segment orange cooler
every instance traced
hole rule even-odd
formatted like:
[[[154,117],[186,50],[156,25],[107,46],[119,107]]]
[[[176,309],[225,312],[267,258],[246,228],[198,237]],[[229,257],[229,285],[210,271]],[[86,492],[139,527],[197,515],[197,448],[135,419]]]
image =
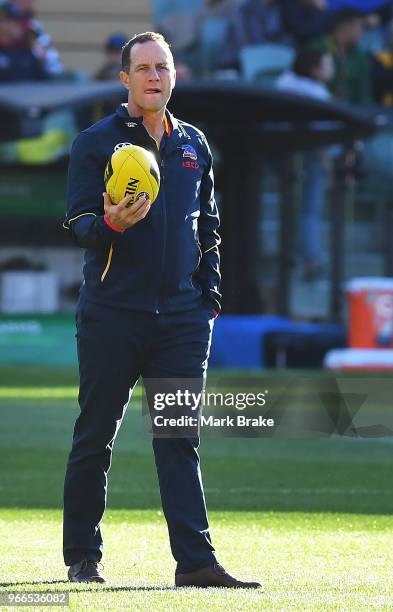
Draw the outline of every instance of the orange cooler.
[[[371,277],[369,278],[355,278],[348,282],[346,286],[349,310],[349,346],[353,348],[393,348],[393,278],[385,278]]]

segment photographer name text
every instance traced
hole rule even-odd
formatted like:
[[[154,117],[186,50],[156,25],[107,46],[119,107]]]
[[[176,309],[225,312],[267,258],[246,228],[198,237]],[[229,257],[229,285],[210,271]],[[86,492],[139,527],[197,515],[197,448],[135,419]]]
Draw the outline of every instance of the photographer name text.
[[[216,427],[220,428],[223,427],[274,427],[274,419],[270,418],[266,418],[261,415],[257,417],[247,417],[243,415],[237,415],[233,417],[228,416],[222,417],[206,416],[202,415],[199,420],[197,417],[183,415],[176,418],[167,418],[162,415],[156,415],[154,418],[154,423],[156,427],[197,427],[199,422],[199,426]]]

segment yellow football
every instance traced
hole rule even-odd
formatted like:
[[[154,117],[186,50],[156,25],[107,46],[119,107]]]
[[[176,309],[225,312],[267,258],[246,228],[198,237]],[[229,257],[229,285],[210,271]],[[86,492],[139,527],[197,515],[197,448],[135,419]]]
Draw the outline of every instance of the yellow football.
[[[141,193],[147,193],[152,203],[153,203],[158,194],[160,186],[160,174],[157,162],[153,154],[149,151],[137,145],[128,144],[120,147],[113,153],[106,167],[104,175],[104,179],[106,190],[114,204],[118,204],[126,195],[131,195],[129,206],[133,203]]]

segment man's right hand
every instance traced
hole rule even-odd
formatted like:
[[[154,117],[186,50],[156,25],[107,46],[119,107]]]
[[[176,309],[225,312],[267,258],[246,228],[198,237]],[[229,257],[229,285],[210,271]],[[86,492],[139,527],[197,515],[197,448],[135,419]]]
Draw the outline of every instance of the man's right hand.
[[[103,193],[105,214],[112,225],[122,231],[131,227],[144,218],[149,212],[151,205],[151,200],[142,195],[131,206],[129,203],[133,196],[129,194],[116,205],[113,204],[108,193]]]

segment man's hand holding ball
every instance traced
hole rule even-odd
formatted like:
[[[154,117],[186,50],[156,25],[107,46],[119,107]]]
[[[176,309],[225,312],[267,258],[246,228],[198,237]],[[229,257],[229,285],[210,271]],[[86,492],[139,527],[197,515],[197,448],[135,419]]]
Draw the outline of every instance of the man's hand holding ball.
[[[118,204],[113,204],[108,193],[104,191],[103,195],[104,201],[104,208],[106,220],[109,221],[109,225],[122,232],[130,228],[138,222],[145,218],[149,211],[152,203],[148,196],[148,194],[144,193],[139,194],[138,198],[130,206],[130,201],[132,201],[133,197],[132,195],[128,195],[121,200]]]

